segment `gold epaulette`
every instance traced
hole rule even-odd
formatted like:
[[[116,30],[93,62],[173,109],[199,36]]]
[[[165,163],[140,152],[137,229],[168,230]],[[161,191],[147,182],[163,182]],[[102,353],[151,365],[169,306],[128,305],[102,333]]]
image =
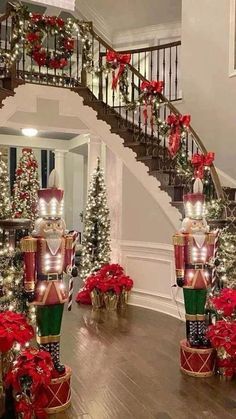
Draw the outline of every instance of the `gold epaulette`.
[[[185,245],[185,236],[181,234],[175,234],[173,237],[173,245],[178,245],[182,246]]]
[[[216,238],[217,238],[217,234],[214,232],[212,232],[208,234],[208,244],[212,245],[215,244]]]
[[[67,250],[69,249],[73,249],[74,243],[74,237],[71,235],[69,235],[65,237],[65,246]]]
[[[30,237],[26,237],[22,239],[20,243],[21,251],[26,253],[35,252],[37,251],[37,239]]]

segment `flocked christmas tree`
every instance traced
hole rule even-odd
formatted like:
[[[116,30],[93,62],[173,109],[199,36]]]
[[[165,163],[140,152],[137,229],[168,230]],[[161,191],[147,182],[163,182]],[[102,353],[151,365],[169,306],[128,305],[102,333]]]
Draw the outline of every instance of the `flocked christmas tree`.
[[[34,220],[37,216],[37,205],[38,197],[37,192],[39,188],[38,171],[38,164],[32,151],[29,147],[22,150],[22,155],[19,161],[18,166],[16,170],[16,178],[14,183],[13,192],[13,203],[12,207],[13,211],[13,218],[28,218]]]
[[[5,219],[10,218],[11,214],[10,193],[8,171],[6,163],[3,161],[2,157],[2,153],[0,153],[0,192],[1,190],[0,197],[0,219]]]
[[[98,159],[97,167],[93,173],[88,193],[88,197],[84,221],[84,230],[82,244],[81,271],[81,277],[85,280],[88,276],[88,275],[97,270],[102,266],[110,261],[110,229],[109,210],[107,205],[106,190],[103,171],[100,166],[100,160]]]

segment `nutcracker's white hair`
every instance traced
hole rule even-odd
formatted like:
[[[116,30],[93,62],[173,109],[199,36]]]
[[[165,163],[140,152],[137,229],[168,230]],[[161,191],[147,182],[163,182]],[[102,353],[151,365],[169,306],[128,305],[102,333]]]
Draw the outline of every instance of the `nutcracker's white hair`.
[[[39,237],[39,232],[41,224],[44,219],[43,218],[39,218],[37,219],[36,220],[34,226],[34,231],[33,229],[32,235],[37,237],[38,235]]]

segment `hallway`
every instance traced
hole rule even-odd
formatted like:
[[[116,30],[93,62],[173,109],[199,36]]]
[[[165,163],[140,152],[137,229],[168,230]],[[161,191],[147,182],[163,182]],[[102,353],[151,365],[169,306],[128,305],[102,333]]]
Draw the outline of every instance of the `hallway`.
[[[51,417],[60,419],[64,418],[109,419],[152,419],[201,419],[205,417],[209,419],[218,418],[225,419],[234,417],[236,412],[235,383],[220,382],[218,376],[208,379],[197,379],[182,375],[179,370],[178,351],[178,342],[184,335],[184,324],[174,318],[156,312],[133,306],[129,306],[126,313],[119,314],[113,313],[93,313],[90,307],[74,305],[71,313],[65,312],[62,339],[63,360],[71,366],[73,371],[72,393],[72,407],[65,412]]]

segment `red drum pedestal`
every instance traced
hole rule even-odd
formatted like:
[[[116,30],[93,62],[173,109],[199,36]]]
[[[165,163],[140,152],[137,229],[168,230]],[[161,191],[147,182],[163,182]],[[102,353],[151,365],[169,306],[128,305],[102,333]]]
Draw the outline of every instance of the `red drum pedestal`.
[[[67,409],[70,405],[71,401],[71,392],[70,381],[72,372],[70,367],[66,366],[66,370],[65,375],[57,378],[53,378],[49,386],[47,387],[46,391],[48,399],[49,400],[48,405],[45,410],[48,415],[57,413],[62,412]]]
[[[193,348],[189,346],[187,340],[181,340],[180,343],[180,366],[182,372],[188,375],[201,378],[208,377],[212,376],[214,374],[216,354],[214,348]]]

